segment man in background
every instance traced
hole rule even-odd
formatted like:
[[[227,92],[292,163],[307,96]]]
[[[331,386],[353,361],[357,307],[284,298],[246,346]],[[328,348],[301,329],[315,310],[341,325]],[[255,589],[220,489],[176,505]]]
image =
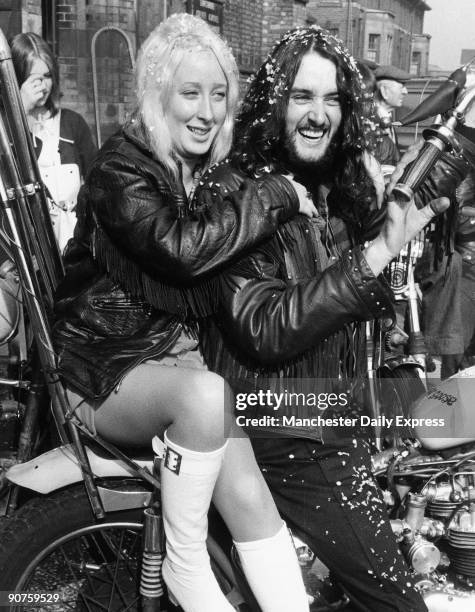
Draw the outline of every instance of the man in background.
[[[381,126],[387,133],[400,152],[396,131],[393,126],[394,119],[394,111],[402,106],[404,99],[408,92],[406,84],[412,77],[410,74],[396,67],[389,65],[381,65],[376,68],[374,72],[377,82],[376,101],[376,112],[380,122]]]

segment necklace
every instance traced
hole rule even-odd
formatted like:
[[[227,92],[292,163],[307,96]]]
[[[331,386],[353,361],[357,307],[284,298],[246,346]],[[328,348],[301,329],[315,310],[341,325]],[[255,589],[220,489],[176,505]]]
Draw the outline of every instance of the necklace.
[[[190,191],[188,195],[188,201],[191,202],[200,181],[203,173],[203,169],[202,165],[198,164],[194,167],[192,175],[192,185]]]

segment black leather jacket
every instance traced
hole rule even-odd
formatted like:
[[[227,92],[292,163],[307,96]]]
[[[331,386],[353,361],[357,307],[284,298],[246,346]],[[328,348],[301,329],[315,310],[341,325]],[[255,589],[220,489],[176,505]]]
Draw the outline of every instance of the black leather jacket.
[[[68,385],[87,398],[102,398],[110,393],[128,371],[147,359],[158,358],[173,346],[185,327],[193,327],[196,319],[213,311],[217,280],[221,269],[263,240],[269,238],[279,225],[298,212],[298,198],[291,184],[284,177],[268,176],[258,181],[242,181],[237,191],[217,194],[204,187],[197,196],[193,207],[188,203],[182,184],[172,180],[164,167],[152,157],[137,123],[131,123],[106,143],[91,166],[77,206],[78,222],[73,240],[68,245],[65,257],[66,274],[57,291],[53,335],[60,373]]]
[[[223,275],[221,286],[221,308],[217,316],[202,327],[202,345],[208,366],[230,381],[237,391],[249,391],[274,387],[276,378],[284,379],[288,389],[298,379],[314,379],[312,391],[327,391],[335,381],[343,381],[343,388],[353,392],[366,374],[365,326],[360,323],[379,317],[392,316],[392,293],[382,276],[376,278],[366,262],[360,246],[354,244],[354,240],[341,220],[331,217],[330,222],[335,236],[333,248],[328,249],[328,228],[319,229],[315,222],[299,215],[279,228],[277,235]],[[447,157],[436,166],[417,196],[420,205],[443,195],[453,196],[456,187],[468,170],[465,161]],[[292,426],[286,427],[280,422],[278,434],[321,439],[322,433],[319,428]],[[223,169],[217,179],[222,188],[236,189],[243,178],[230,169],[228,176]]]
[[[461,255],[463,263],[464,275],[469,276],[472,280],[475,276],[475,170],[473,167],[470,173],[458,188],[457,193],[460,209],[460,214],[455,243],[455,248]]]

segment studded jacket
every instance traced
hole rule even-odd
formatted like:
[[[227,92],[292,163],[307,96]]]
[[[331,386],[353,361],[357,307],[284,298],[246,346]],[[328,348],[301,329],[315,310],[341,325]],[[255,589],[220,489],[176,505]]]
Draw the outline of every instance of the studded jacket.
[[[87,398],[102,399],[113,390],[127,372],[146,359],[158,359],[173,346],[185,328],[194,328],[197,319],[213,312],[218,274],[238,257],[272,234],[278,225],[298,212],[298,198],[291,184],[283,177],[269,176],[259,181],[240,181],[238,191],[218,194],[203,185],[192,206],[187,200],[182,184],[173,180],[162,165],[155,160],[146,145],[140,125],[132,121],[105,144],[90,167],[86,182],[80,194],[77,210],[78,221],[74,237],[65,254],[66,274],[57,291],[53,335],[59,370],[66,384]]]
[[[220,310],[202,326],[202,346],[208,366],[230,381],[236,391],[248,393],[271,390],[279,392],[341,392],[362,402],[362,382],[367,372],[365,322],[380,317],[392,317],[392,294],[382,275],[375,278],[365,259],[362,248],[343,221],[330,215],[327,219],[310,220],[298,215],[280,228],[274,237],[228,271],[222,276]],[[446,156],[436,167],[417,196],[420,205],[443,195],[451,196],[467,171],[467,162]],[[281,435],[322,439],[322,428],[308,425],[304,421],[283,422],[284,411],[261,405],[251,411],[252,416],[273,416],[281,421],[261,421],[258,431],[272,431]],[[221,188],[236,189],[245,176],[221,168],[216,179]],[[383,215],[374,213],[369,215],[365,226],[370,236],[374,236]],[[295,405],[290,407],[291,415],[300,414],[304,419],[322,412],[317,408],[295,412]]]

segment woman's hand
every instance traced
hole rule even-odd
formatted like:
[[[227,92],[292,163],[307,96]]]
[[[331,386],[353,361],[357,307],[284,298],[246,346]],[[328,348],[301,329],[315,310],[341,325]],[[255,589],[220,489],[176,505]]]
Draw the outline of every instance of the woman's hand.
[[[30,74],[30,76],[25,80],[20,89],[20,93],[25,111],[28,114],[34,109],[39,101],[44,97],[45,91],[43,84],[43,80],[36,74]]]
[[[408,202],[396,199],[390,195],[388,201],[386,218],[380,233],[375,239],[364,251],[366,259],[374,274],[379,275],[388,264],[398,255],[402,248],[420,232],[434,217],[443,212],[450,206],[449,198],[439,198],[434,200],[420,210],[415,206],[414,199]]]
[[[305,215],[310,218],[318,216],[318,212],[308,191],[302,184],[296,181],[292,175],[288,174],[283,176],[291,183],[295,190],[297,194],[299,201],[299,213]]]

